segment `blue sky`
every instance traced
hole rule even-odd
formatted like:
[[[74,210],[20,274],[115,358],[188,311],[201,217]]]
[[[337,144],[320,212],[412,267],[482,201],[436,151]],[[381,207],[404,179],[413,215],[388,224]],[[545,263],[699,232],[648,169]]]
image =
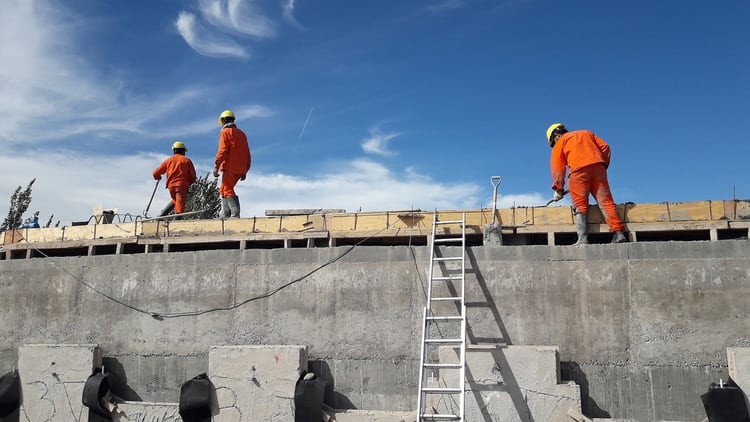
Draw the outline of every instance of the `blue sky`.
[[[491,176],[501,175],[498,206],[542,205],[552,196],[548,146],[543,134],[550,123],[562,121],[571,129],[590,128],[612,145],[611,184],[615,202],[695,201],[713,199],[750,198],[749,150],[745,127],[750,119],[750,3],[745,0],[552,1],[548,0],[174,0],[168,1],[6,0],[0,19],[0,166],[0,200],[36,177],[30,211],[40,210],[43,223],[52,212],[64,224],[88,218],[96,204],[137,215],[144,210],[155,184],[149,173],[169,154],[172,141],[184,140],[200,175],[209,172],[217,146],[219,112],[231,107],[250,140],[254,163],[247,180],[237,185],[244,216],[262,215],[267,208],[338,208],[367,211],[418,209],[473,209],[492,206]],[[150,215],[168,201],[167,191],[159,188]]]

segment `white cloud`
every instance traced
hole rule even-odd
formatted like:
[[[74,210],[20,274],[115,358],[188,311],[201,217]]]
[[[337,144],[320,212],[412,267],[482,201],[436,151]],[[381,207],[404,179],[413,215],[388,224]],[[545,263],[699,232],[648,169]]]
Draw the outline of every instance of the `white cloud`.
[[[298,29],[302,30],[306,30],[306,28],[298,22],[294,15],[295,0],[284,0],[282,3],[282,15],[284,20],[291,26]]]
[[[375,127],[370,129],[370,137],[363,139],[362,144],[362,148],[365,152],[373,154],[385,156],[394,154],[394,152],[388,149],[388,145],[391,140],[403,134],[398,132],[382,133],[380,132],[379,128]]]
[[[260,38],[271,38],[277,35],[277,24],[265,14],[255,0],[200,0],[199,5],[199,9],[204,19],[216,28],[225,32],[233,32],[244,35]]]
[[[194,14],[182,11],[179,14],[174,26],[189,46],[199,53],[206,56],[219,58],[223,57],[248,58],[249,54],[247,50],[230,38],[222,35],[218,35],[209,29],[196,22],[196,18]]]
[[[406,172],[400,175],[393,172],[381,164],[373,161],[361,159],[338,164],[337,171],[311,178],[303,178],[280,174],[255,174],[251,169],[246,182],[239,183],[239,194],[245,215],[264,215],[265,209],[312,208],[342,208],[351,212],[360,209],[364,211],[379,211],[417,208],[424,209],[462,209],[467,206],[475,208],[479,205],[476,201],[478,186],[468,183],[443,184],[425,176]]]
[[[0,141],[5,147],[47,144],[73,139],[74,146],[82,146],[86,142],[131,138],[122,134],[134,135],[142,139],[172,137],[176,132],[182,134],[203,133],[216,129],[210,116],[184,116],[185,105],[206,97],[209,88],[192,87],[148,95],[137,95],[122,88],[129,85],[118,73],[98,68],[87,59],[84,40],[95,28],[86,26],[87,21],[62,8],[53,8],[50,2],[33,2],[25,0],[8,0],[0,17],[0,86]],[[177,121],[179,117],[189,122],[185,124]],[[28,130],[32,122],[34,131]]]

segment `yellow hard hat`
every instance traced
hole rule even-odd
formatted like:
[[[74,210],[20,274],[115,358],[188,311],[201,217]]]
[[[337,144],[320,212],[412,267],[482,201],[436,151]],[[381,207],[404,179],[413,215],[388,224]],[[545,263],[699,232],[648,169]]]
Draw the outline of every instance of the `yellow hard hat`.
[[[235,116],[233,112],[231,110],[227,109],[222,112],[218,120],[219,124],[222,125],[222,119],[228,117],[235,118]]]
[[[552,140],[551,138],[554,131],[559,128],[564,128],[564,124],[560,123],[553,123],[553,124],[549,126],[546,132],[548,142],[551,146]]]
[[[172,146],[172,148],[173,150],[178,149],[184,149],[187,153],[187,148],[183,142],[179,141],[175,141]]]

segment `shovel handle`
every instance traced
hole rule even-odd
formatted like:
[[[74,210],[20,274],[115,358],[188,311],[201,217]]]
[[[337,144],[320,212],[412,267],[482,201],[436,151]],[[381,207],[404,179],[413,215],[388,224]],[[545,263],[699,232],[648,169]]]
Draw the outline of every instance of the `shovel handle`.
[[[493,187],[493,212],[492,225],[494,225],[496,220],[496,213],[497,195],[498,187],[502,181],[502,177],[500,176],[491,176],[491,183]]]
[[[147,214],[149,209],[151,205],[157,189],[161,179],[157,179],[152,193],[146,208],[144,212],[144,217],[148,217]]]

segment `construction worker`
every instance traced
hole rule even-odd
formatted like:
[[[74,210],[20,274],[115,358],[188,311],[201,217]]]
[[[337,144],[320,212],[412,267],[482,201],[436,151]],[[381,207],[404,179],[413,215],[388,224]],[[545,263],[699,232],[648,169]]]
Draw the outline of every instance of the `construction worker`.
[[[227,109],[220,114],[219,123],[222,127],[220,133],[218,150],[215,158],[214,177],[218,177],[221,170],[222,174],[221,184],[219,189],[222,200],[222,218],[240,217],[240,202],[234,188],[239,181],[244,181],[251,166],[251,154],[245,133],[236,126],[234,113]]]
[[[589,194],[593,195],[599,205],[610,232],[614,233],[612,243],[625,243],[624,226],[618,215],[611,192],[607,176],[611,153],[609,146],[606,142],[589,130],[568,131],[562,123],[554,123],[548,127],[546,134],[548,142],[552,150],[550,162],[553,181],[554,201],[560,200],[565,194],[565,185],[566,167],[570,167],[569,182],[569,190],[574,207],[576,229],[578,237],[576,245],[588,244],[588,220],[587,216]]]
[[[183,142],[179,141],[175,141],[172,146],[173,155],[162,162],[160,166],[153,171],[153,176],[155,180],[161,180],[162,175],[166,173],[167,180],[166,187],[170,192],[171,200],[169,204],[161,211],[160,216],[165,216],[174,210],[175,214],[180,214],[184,212],[190,186],[197,180],[196,172],[193,164],[191,160],[185,156],[187,148]]]

